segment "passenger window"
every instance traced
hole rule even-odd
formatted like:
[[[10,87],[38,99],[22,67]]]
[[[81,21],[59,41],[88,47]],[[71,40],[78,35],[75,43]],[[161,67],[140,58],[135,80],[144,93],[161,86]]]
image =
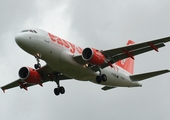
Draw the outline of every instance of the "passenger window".
[[[34,30],[33,29],[34,33],[38,33]]]

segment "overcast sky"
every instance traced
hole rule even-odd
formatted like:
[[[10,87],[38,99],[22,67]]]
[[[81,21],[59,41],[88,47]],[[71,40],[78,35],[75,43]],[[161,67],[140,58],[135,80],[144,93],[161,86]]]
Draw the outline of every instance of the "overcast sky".
[[[152,0],[148,1],[140,0],[104,0],[67,0],[63,1],[57,0],[36,0],[19,0],[15,1],[7,0],[1,0],[0,5],[0,53],[1,57],[0,61],[1,65],[0,70],[0,87],[17,79],[18,79],[18,70],[23,66],[28,66],[32,67],[36,62],[34,57],[25,52],[17,46],[14,39],[15,35],[22,30],[29,27],[40,28],[50,32],[78,45],[85,47],[94,47],[98,49],[103,50],[122,46],[126,44],[127,40],[131,39],[138,43],[165,37],[170,36],[170,0]],[[56,87],[56,83],[51,82],[44,84],[44,87],[36,86],[32,87],[27,91],[16,88],[0,93],[0,119],[9,120],[13,119],[18,120],[30,120],[34,119],[39,120],[54,120],[58,119],[63,120],[107,120],[111,119],[120,120],[128,119],[135,120],[161,120],[170,120],[170,74],[166,74],[157,77],[142,81],[143,87],[139,88],[118,88],[107,91],[102,91],[101,86],[88,82],[84,82],[73,80],[60,82],[65,87],[66,91],[65,95],[55,96],[52,90]],[[158,53],[154,51],[143,54],[135,57],[135,73],[141,73],[163,69],[170,69],[170,58],[169,54],[170,48],[170,43],[166,43],[166,47],[160,49]]]

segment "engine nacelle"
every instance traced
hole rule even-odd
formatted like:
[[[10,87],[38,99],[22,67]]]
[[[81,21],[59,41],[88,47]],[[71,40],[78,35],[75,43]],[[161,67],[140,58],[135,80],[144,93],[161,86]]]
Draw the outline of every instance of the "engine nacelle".
[[[19,75],[20,79],[24,81],[25,82],[32,84],[41,84],[41,76],[35,69],[28,67],[22,67],[19,71]]]
[[[105,57],[100,51],[93,48],[85,48],[82,53],[82,58],[86,61],[92,64],[97,65],[101,65],[105,63],[106,58]]]

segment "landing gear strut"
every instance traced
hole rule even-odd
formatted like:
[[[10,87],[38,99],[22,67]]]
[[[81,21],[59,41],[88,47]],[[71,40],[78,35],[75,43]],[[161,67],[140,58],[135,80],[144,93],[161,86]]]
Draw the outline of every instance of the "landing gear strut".
[[[59,81],[59,77],[58,79],[59,73],[58,73],[53,76],[55,76],[54,81],[56,82],[57,86],[58,87],[54,89],[54,93],[57,97],[60,93],[63,94],[65,93],[65,90],[63,86],[60,86]]]
[[[98,76],[96,76],[96,81],[99,85],[101,82],[106,82],[107,80],[107,76],[105,74],[101,74],[101,71],[99,67],[99,72],[100,72]]]
[[[40,56],[42,55],[39,54],[35,55],[35,57],[37,62],[38,63],[34,65],[34,68],[37,69],[41,68],[40,60],[38,60],[42,57]]]

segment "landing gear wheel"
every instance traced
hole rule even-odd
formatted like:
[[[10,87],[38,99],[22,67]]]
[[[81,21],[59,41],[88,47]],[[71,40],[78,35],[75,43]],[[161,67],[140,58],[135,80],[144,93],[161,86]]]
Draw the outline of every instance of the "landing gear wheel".
[[[41,64],[39,63],[37,64],[36,65],[35,63],[34,68],[37,69],[41,68]]]
[[[38,65],[36,63],[34,66],[35,69],[38,69]]]
[[[59,92],[62,94],[66,93],[65,92],[64,86],[63,88],[62,85],[59,89]]]
[[[64,87],[60,86],[62,87],[56,88],[54,89],[54,93],[57,97],[60,93],[63,94],[65,93],[65,91]]]
[[[57,88],[56,89],[55,87],[54,92],[57,97],[60,93],[59,89]]]
[[[101,80],[104,82],[108,81],[107,80],[107,76],[104,74],[101,75]]]
[[[96,81],[99,85],[101,82],[101,77],[100,76],[96,76]]]

